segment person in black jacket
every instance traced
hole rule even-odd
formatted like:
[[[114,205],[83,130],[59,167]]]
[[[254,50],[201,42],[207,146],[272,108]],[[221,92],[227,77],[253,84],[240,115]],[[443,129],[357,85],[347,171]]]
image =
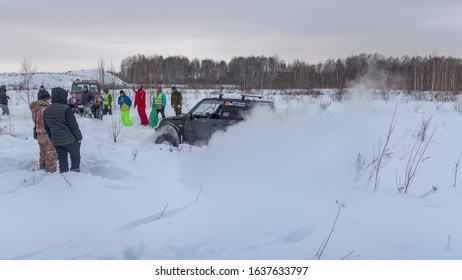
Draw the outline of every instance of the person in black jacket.
[[[67,100],[68,92],[62,88],[57,87],[52,89],[52,104],[47,107],[44,112],[44,126],[47,134],[55,147],[58,157],[60,174],[61,173],[69,171],[68,160],[68,155],[70,155],[71,161],[71,171],[80,172],[80,150],[81,142],[83,138],[77,122],[71,108],[67,104]]]
[[[1,85],[0,88],[0,106],[2,109],[2,115],[10,115],[9,109],[8,106],[8,99],[10,99],[10,97],[6,95],[6,87],[5,85]]]
[[[84,106],[86,110],[87,115],[91,115],[90,116],[94,115],[95,111],[94,106],[93,106],[95,102],[95,95],[91,92],[89,91],[87,86],[84,86],[84,90],[82,96],[82,103]]]
[[[37,100],[40,100],[40,96],[44,94],[49,94],[49,92],[45,89],[44,85],[41,85],[39,90],[37,94]]]

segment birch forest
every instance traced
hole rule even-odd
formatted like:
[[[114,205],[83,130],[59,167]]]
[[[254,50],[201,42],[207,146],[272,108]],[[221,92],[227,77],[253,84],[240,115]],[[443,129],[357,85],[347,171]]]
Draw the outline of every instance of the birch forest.
[[[406,90],[415,91],[435,91],[458,92],[462,91],[462,59],[442,56],[386,57],[380,54],[360,54],[350,56],[345,59],[331,59],[314,64],[298,59],[288,64],[276,55],[268,57],[262,56],[234,57],[229,62],[210,59],[192,59],[182,56],[136,55],[126,58],[121,62],[120,75],[123,80],[129,83],[137,83],[153,85],[164,84],[186,85],[193,88],[216,88],[231,86],[245,90],[258,89],[306,89],[335,88],[340,89],[352,87],[357,83],[366,84],[369,88]]]

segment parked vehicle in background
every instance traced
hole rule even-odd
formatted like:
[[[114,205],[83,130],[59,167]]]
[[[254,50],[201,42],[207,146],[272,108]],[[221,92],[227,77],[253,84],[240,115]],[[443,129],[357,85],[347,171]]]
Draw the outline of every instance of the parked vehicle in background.
[[[206,145],[215,131],[224,131],[230,126],[244,120],[252,109],[258,106],[266,106],[274,111],[274,106],[273,101],[261,100],[261,96],[247,95],[243,94],[240,98],[224,98],[221,93],[217,98],[204,98],[187,113],[178,116],[163,118],[156,129],[155,144],[166,143],[176,147],[181,143],[187,143],[193,145]]]
[[[84,80],[76,79],[72,84],[70,92],[69,91],[70,96],[68,99],[68,104],[73,110],[73,111],[81,116],[102,119],[102,99],[101,88],[97,80]],[[92,111],[88,113],[83,102],[83,94],[85,85],[87,87],[89,92],[94,95],[94,103],[90,107]]]

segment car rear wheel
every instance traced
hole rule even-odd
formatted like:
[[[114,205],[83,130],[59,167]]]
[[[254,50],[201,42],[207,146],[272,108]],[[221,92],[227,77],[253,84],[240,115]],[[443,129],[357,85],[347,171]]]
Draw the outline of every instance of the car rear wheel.
[[[170,125],[164,125],[160,127],[159,127],[156,132],[155,143],[158,144],[167,144],[171,145],[177,148],[180,142],[180,138],[178,132],[176,128]]]
[[[95,111],[95,116],[93,116],[97,119],[98,119],[102,120],[103,118],[103,116],[101,108],[96,108]]]

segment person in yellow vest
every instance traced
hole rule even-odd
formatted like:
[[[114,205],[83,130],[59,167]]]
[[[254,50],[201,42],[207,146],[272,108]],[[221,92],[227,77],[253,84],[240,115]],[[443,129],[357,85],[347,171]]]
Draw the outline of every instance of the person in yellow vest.
[[[109,115],[112,115],[113,99],[112,95],[106,87],[104,90],[104,92],[105,92],[103,104],[104,106],[103,111],[103,115],[107,115],[109,112]]]
[[[132,126],[133,124],[131,120],[129,112],[131,107],[132,103],[131,99],[127,96],[125,94],[123,90],[120,90],[120,95],[118,98],[118,104],[120,107],[120,111],[121,121],[123,125],[128,126]]]
[[[161,87],[159,86],[157,90],[156,94],[154,94],[152,102],[152,108],[149,119],[150,124],[151,128],[157,126],[158,122],[158,114],[160,111],[162,118],[165,118],[165,114],[164,112],[167,101],[165,93],[163,92]]]
[[[158,114],[160,111],[162,118],[165,118],[165,112],[164,112],[167,102],[166,96],[161,87],[159,86],[157,89],[157,91],[154,97],[153,104],[154,105],[153,107],[157,110]]]

